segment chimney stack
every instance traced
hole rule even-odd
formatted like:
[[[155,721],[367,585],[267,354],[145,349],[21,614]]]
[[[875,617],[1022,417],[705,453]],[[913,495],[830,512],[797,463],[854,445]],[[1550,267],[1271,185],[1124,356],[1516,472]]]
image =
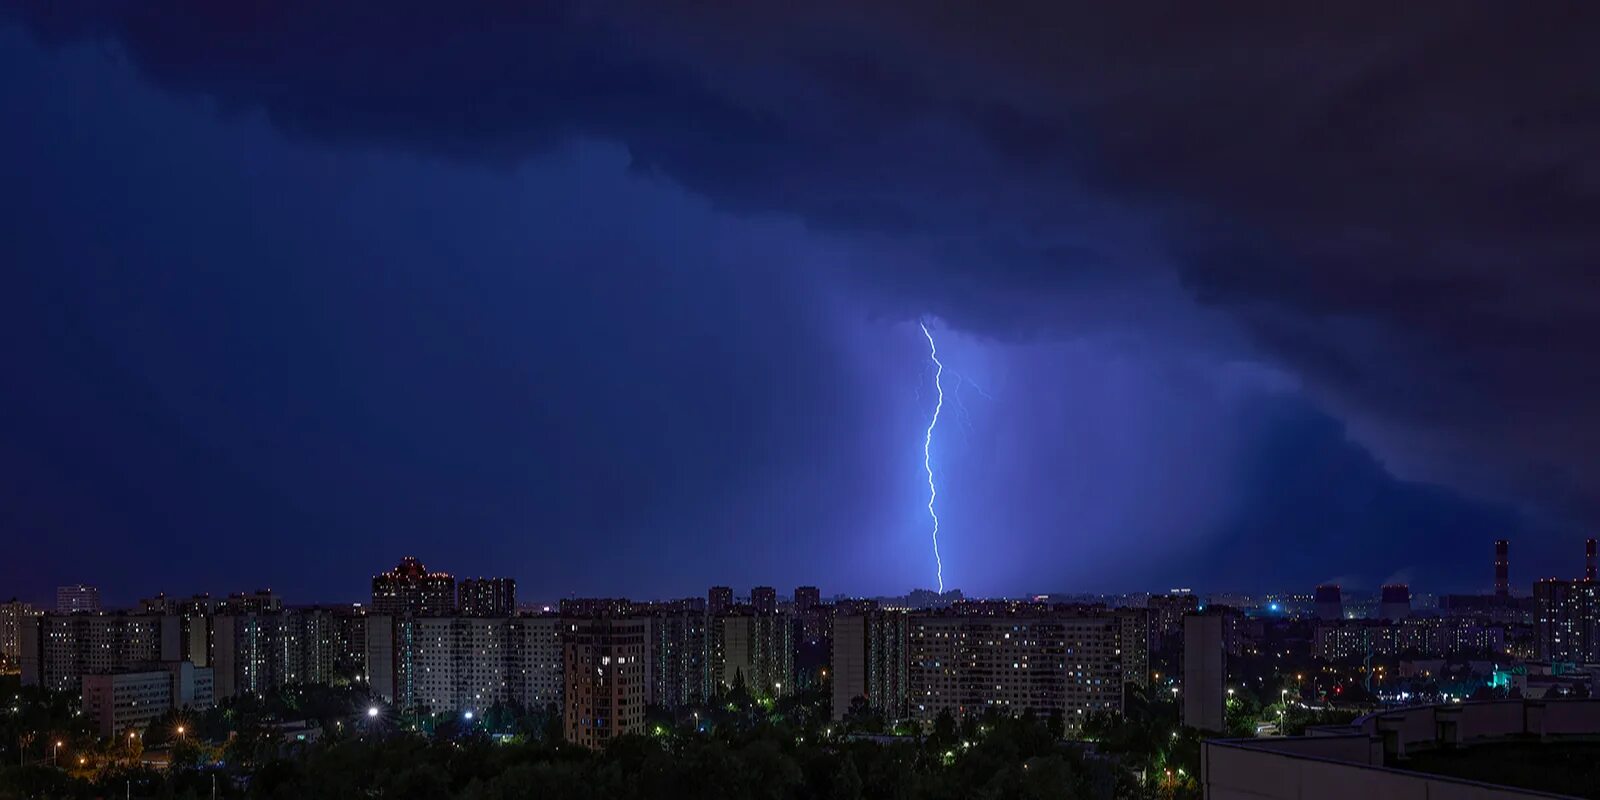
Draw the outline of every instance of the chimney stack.
[[[1597,540],[1589,537],[1586,541],[1585,579],[1589,581],[1595,581],[1597,577],[1596,571],[1597,563]]]

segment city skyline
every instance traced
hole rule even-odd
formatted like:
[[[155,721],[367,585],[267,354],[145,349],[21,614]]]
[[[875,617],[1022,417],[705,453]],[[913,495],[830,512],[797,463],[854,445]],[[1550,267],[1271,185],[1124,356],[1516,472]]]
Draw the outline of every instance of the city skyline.
[[[171,17],[135,4],[0,3],[0,107],[29,123],[0,129],[7,268],[1,296],[0,595],[46,600],[59,583],[101,586],[111,607],[157,592],[274,589],[307,603],[357,600],[369,571],[406,551],[463,576],[513,576],[529,594],[689,596],[712,584],[818,585],[851,596],[947,585],[980,597],[1190,586],[1258,593],[1327,582],[1485,593],[1484,546],[1514,541],[1513,587],[1572,574],[1573,552],[1600,529],[1596,364],[1587,349],[1600,335],[1589,143],[1600,132],[1561,87],[1596,66],[1577,11],[1447,8],[1396,18],[1383,37],[1358,24],[1307,25],[1299,9],[1175,19],[1152,40],[1149,19],[1130,9],[1044,9],[1033,25],[959,6],[932,15],[894,1],[869,18],[817,9],[699,9],[672,16],[627,3],[473,4],[476,13],[405,2],[321,17],[312,6],[193,7]],[[1243,28],[1235,60],[1210,55]],[[1114,41],[1161,42],[1134,58]],[[248,48],[211,44],[249,30]]]

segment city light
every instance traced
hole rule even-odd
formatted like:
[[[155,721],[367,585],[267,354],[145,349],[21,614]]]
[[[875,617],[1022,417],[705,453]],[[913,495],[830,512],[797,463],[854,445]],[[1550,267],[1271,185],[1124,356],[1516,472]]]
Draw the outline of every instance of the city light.
[[[368,718],[377,718],[380,712],[376,705],[368,708],[366,713]]]

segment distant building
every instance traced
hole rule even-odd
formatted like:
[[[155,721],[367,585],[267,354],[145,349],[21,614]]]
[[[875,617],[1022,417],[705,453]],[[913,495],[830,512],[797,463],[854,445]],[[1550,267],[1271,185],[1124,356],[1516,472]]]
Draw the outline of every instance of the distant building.
[[[647,689],[645,663],[649,622],[643,619],[602,618],[569,622],[564,647],[565,701],[563,719],[567,742],[594,749],[602,748],[618,737],[643,731]]]
[[[516,581],[511,578],[478,578],[463,580],[460,585],[458,601],[459,613],[464,616],[497,617],[508,617],[516,614]]]
[[[714,651],[720,656],[714,668],[718,692],[725,692],[742,683],[751,695],[757,697],[774,697],[792,694],[796,689],[794,675],[794,628],[792,616],[785,613],[743,613],[733,612],[713,619],[719,634]]]
[[[1184,725],[1206,731],[1226,731],[1225,708],[1225,657],[1223,641],[1223,617],[1212,614],[1185,616],[1183,637],[1184,643],[1182,698],[1182,720]]]
[[[1534,583],[1534,598],[1537,608],[1535,626],[1540,660],[1556,662],[1589,663],[1600,662],[1600,584],[1586,580],[1545,579]]]
[[[793,599],[793,612],[800,628],[799,639],[802,644],[819,645],[830,637],[831,608],[822,603],[819,589],[814,586],[802,586],[795,589]]]
[[[481,710],[501,701],[538,709],[563,702],[563,621],[556,616],[482,617],[395,617],[372,614],[365,619],[365,652],[371,691],[403,710],[454,713]]]
[[[214,669],[215,693],[220,699],[246,694],[262,694],[273,689],[296,684],[344,684],[364,680],[367,669],[365,661],[366,615],[353,607],[338,607],[220,613],[211,618],[210,655],[207,663]]]
[[[455,612],[455,579],[447,573],[429,572],[420,561],[408,555],[393,570],[372,577],[371,613],[388,615],[445,616]]]
[[[1125,607],[1116,610],[1115,615],[1119,623],[1118,643],[1124,683],[1136,685],[1143,689],[1148,689],[1151,676],[1150,655],[1151,617],[1148,608]]]
[[[1344,612],[1341,586],[1330,584],[1324,584],[1316,587],[1314,593],[1314,611],[1316,619],[1322,621],[1335,621],[1344,619]]]
[[[712,615],[716,615],[731,609],[734,605],[734,597],[732,588],[727,586],[712,586],[708,593],[707,612]]]
[[[35,617],[32,624],[21,624],[21,652],[19,656],[23,685],[40,686],[52,691],[79,692],[83,675],[136,671],[154,663],[180,660],[180,628],[176,616],[77,613],[73,614],[51,614]]]
[[[1429,616],[1411,616],[1402,622],[1389,622],[1374,620],[1350,620],[1319,622],[1314,629],[1312,655],[1327,661],[1360,661],[1368,655],[1441,658],[1447,656],[1466,656],[1493,657],[1506,655],[1505,626],[1485,620],[1466,617]]]
[[[82,706],[98,735],[106,738],[127,731],[143,731],[152,721],[175,709],[207,709],[215,705],[211,669],[195,667],[191,662],[166,662],[158,669],[84,675],[82,679]]]
[[[558,611],[561,616],[572,618],[626,617],[634,615],[637,604],[626,598],[563,598],[558,605]]]
[[[59,586],[56,591],[56,614],[92,613],[101,611],[99,591],[97,587],[79,584],[64,586]]]
[[[1182,628],[1182,620],[1186,615],[1199,612],[1199,597],[1188,590],[1174,590],[1164,595],[1151,595],[1147,603],[1147,607],[1150,613],[1152,626],[1151,649],[1155,651],[1163,651],[1176,642]]]
[[[751,605],[757,614],[775,614],[778,610],[778,601],[776,589],[770,586],[757,586],[752,589],[751,596]]]
[[[230,594],[225,600],[215,605],[215,614],[246,614],[282,611],[283,607],[282,599],[273,593],[271,589],[261,589],[250,593],[241,592]]]
[[[17,663],[22,650],[22,626],[33,624],[40,613],[29,604],[13,598],[10,602],[0,603],[0,657],[14,665]]]
[[[953,611],[911,614],[908,635],[911,718],[927,727],[946,710],[959,719],[994,711],[1004,714],[1021,714],[1030,710],[1044,718],[1059,712],[1070,730],[1079,728],[1089,713],[1122,711],[1123,670],[1119,645],[1123,622],[1109,614],[1091,615],[1028,610],[1017,614],[965,614]]]
[[[834,619],[830,664],[831,673],[832,715],[835,720],[844,718],[857,698],[864,700],[870,710],[891,721],[908,716],[909,682],[908,643],[909,617],[905,611],[873,611],[868,613],[839,616]]]
[[[639,609],[640,614],[647,615],[650,623],[647,658],[648,702],[667,709],[703,704],[714,694],[710,680],[708,622],[703,599],[694,598],[650,604]]]
[[[1495,540],[1494,576],[1495,580],[1494,587],[1495,596],[1503,600],[1510,599],[1509,564],[1509,558],[1508,554],[1509,544],[1507,540]]]

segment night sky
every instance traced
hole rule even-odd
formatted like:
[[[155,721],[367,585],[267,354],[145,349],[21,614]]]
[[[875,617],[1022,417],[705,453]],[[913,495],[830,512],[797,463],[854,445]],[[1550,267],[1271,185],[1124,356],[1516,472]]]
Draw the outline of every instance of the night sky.
[[[0,2],[0,595],[46,600],[56,583],[98,583],[112,603],[147,594],[274,588],[291,603],[363,599],[370,576],[408,554],[459,576],[511,575],[524,597],[699,595],[711,584],[818,584],[825,593],[894,594],[935,583],[921,445],[937,395],[922,320],[939,343],[947,402],[932,444],[946,583],[972,594],[1195,589],[1259,591],[1409,580],[1419,592],[1489,588],[1492,538],[1511,538],[1513,584],[1580,571],[1583,536],[1600,533],[1600,13],[1595,4],[1322,4],[1236,4],[1104,5],[1019,4],[1005,15],[982,3],[67,2]]]

